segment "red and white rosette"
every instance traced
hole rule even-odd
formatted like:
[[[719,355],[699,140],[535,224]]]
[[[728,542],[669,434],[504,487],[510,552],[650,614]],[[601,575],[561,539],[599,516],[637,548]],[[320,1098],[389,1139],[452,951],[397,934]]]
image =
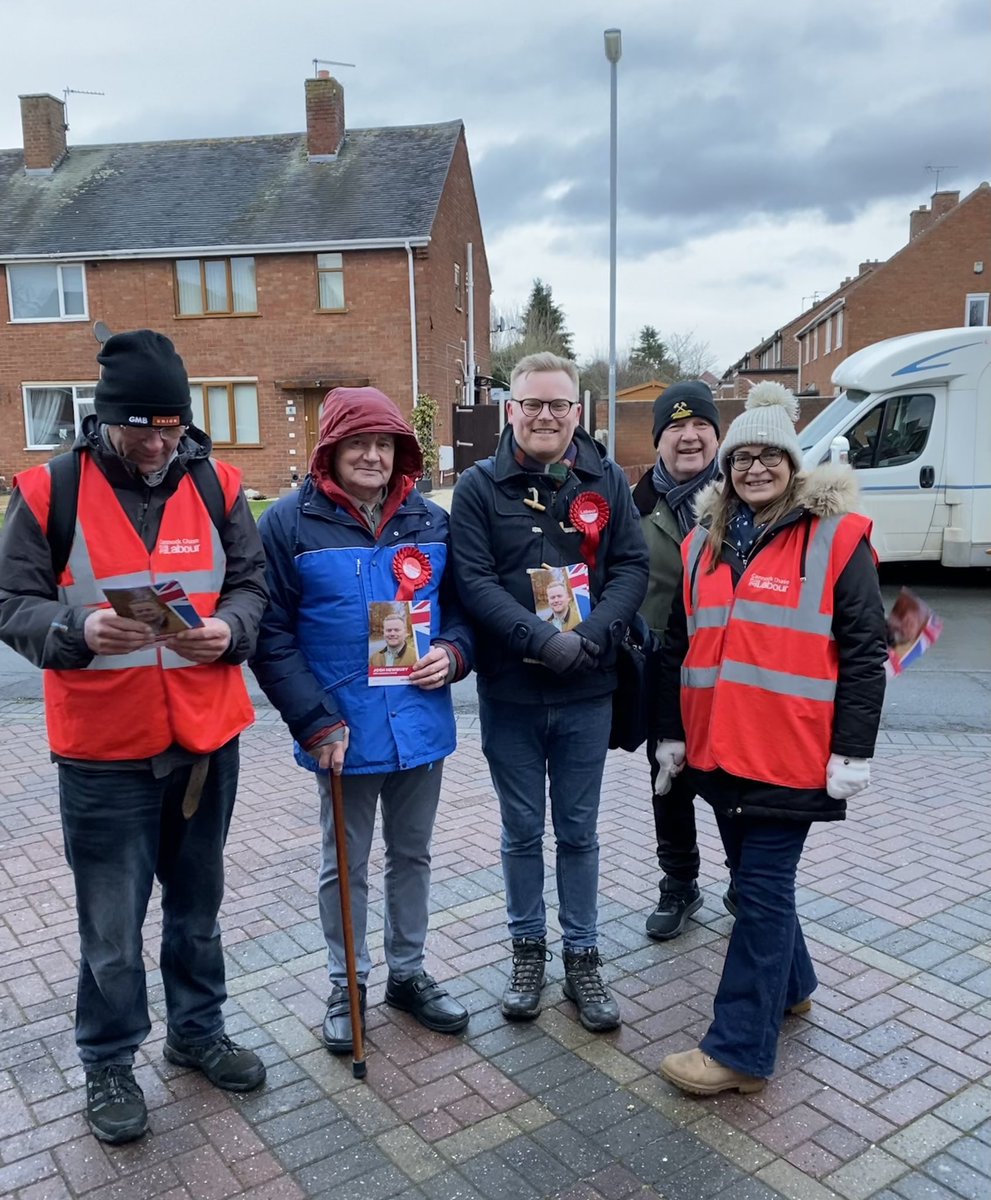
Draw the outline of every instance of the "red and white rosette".
[[[427,555],[414,546],[405,546],[400,548],[393,559],[392,570],[399,584],[395,599],[399,601],[412,601],[416,590],[426,585],[432,577],[432,565]]]
[[[581,492],[572,502],[569,509],[569,516],[572,524],[582,535],[582,557],[590,568],[594,568],[596,564],[596,557],[602,529],[606,526],[610,515],[610,508],[605,498],[596,492]]]

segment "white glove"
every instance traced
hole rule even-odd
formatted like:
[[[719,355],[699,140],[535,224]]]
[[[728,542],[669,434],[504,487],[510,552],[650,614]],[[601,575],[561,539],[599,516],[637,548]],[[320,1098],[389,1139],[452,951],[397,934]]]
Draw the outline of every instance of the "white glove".
[[[661,740],[655,750],[655,758],[658,768],[658,772],[655,780],[654,791],[656,795],[666,795],[670,789],[673,778],[681,772],[685,764],[685,755],[686,747],[684,742],[672,740]]]
[[[851,798],[867,788],[870,782],[870,763],[868,759],[831,754],[828,761],[826,776],[826,789],[829,796],[835,799],[846,800]]]

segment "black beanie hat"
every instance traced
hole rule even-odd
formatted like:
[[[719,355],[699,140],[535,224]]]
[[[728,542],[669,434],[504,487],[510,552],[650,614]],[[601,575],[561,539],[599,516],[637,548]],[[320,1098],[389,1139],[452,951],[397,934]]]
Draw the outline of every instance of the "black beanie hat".
[[[700,380],[685,380],[671,385],[655,399],[653,409],[653,443],[656,449],[661,433],[671,424],[692,417],[701,418],[712,424],[718,437],[720,432],[718,412],[710,388]]]
[[[113,335],[106,340],[96,360],[102,365],[102,373],[95,390],[95,412],[100,423],[138,427],[190,425],[193,419],[188,377],[182,360],[168,336],[145,329]]]

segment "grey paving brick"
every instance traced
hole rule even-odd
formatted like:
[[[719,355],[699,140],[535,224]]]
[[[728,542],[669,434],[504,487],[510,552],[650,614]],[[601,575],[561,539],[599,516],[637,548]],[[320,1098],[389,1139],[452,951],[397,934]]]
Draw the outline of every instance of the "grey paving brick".
[[[532,1187],[523,1176],[515,1171],[493,1152],[485,1152],[462,1166],[461,1170],[468,1182],[472,1184],[482,1196],[487,1197],[491,1200],[504,1200],[508,1197],[518,1197],[522,1200],[540,1200],[545,1194]]]
[[[985,1171],[977,1171],[952,1154],[945,1153],[936,1156],[926,1164],[926,1173],[949,1189],[968,1200],[986,1200],[991,1193],[991,1179]]]
[[[579,1178],[576,1171],[548,1152],[531,1138],[521,1136],[500,1146],[493,1151],[509,1168],[523,1178],[540,1196],[550,1196],[571,1186]]]
[[[602,1148],[561,1120],[556,1120],[536,1130],[533,1134],[534,1139],[545,1149],[581,1178],[603,1169],[612,1162],[612,1158]]]

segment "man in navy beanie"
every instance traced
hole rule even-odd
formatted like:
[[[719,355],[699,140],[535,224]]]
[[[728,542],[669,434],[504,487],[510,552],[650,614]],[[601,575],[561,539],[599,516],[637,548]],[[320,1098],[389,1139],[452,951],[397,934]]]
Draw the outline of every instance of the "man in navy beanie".
[[[114,1144],[139,1138],[148,1127],[147,1108],[133,1069],[134,1056],[150,1031],[141,932],[154,881],[161,883],[162,933],[160,963],[167,1015],[164,1056],[172,1064],[198,1069],[218,1088],[245,1092],[263,1083],[266,1069],[255,1052],[236,1045],[225,1034],[222,1007],[227,997],[218,916],[224,888],[223,853],[238,781],[238,736],[254,720],[240,665],[251,653],[267,598],[261,542],[234,468],[212,459],[210,439],[195,427],[185,367],[169,338],[147,329],[110,336],[102,347],[94,413],[86,417],[71,452],[17,475],[0,548],[0,639],[45,671],[46,712],[52,759],[57,763],[64,848],[75,886],[80,945],[75,1035],[87,1082],[86,1118],[96,1138]],[[171,579],[182,584],[198,615],[199,625],[161,637],[150,623],[115,613],[104,592],[116,588],[146,590]]]
[[[657,457],[653,468],[645,473],[632,492],[650,555],[648,591],[640,611],[656,634],[662,638],[682,569],[679,544],[695,523],[694,502],[700,491],[718,476],[719,414],[710,389],[702,380],[684,380],[667,387],[653,402],[653,441]],[[658,860],[662,873],[658,904],[646,921],[646,933],[656,940],[669,940],[683,932],[689,916],[702,906],[697,880],[700,863],[694,813],[694,796],[682,772],[663,797],[652,793]],[[656,742],[649,739],[647,749],[652,785],[657,776]]]

